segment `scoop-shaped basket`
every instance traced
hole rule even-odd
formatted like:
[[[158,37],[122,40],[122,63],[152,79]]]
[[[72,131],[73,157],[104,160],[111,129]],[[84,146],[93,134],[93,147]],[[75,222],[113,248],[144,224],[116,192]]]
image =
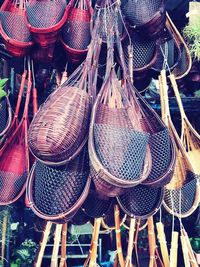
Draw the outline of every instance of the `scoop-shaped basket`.
[[[131,27],[132,27],[142,35],[152,39],[156,39],[161,35],[165,25],[166,17],[166,13],[165,0],[143,0],[139,1],[135,0],[128,0],[122,7],[122,11],[126,19]]]
[[[166,64],[166,60],[167,62],[168,68],[174,75],[176,79],[181,79],[187,75],[191,69],[192,63],[190,52],[183,38],[172,21],[168,14],[167,13],[167,18],[165,27],[166,29],[165,33],[163,35],[158,41],[159,46],[158,51],[157,59],[155,63],[152,67],[153,70],[160,72]]]
[[[61,29],[65,22],[67,18],[68,14],[68,9],[66,1],[62,0],[32,0],[26,2],[26,22],[29,29],[35,41],[35,42],[39,43],[41,47],[47,47],[52,44],[56,42],[59,36]]]
[[[1,191],[0,198],[0,205],[6,205],[10,204],[14,202],[24,193],[29,170],[29,153],[27,143],[28,119],[28,108],[31,90],[32,83],[31,82],[31,71],[29,70],[27,91],[25,104],[23,116],[20,122],[16,128],[8,138],[4,144],[0,151],[0,187]]]
[[[113,68],[110,75],[98,95],[94,105],[91,118],[89,138],[89,148],[90,160],[92,168],[92,176],[97,190],[101,191],[105,194],[112,197],[123,192],[123,188],[131,187],[140,183],[146,179],[150,171],[151,161],[151,157],[148,151],[149,134],[143,131],[137,116],[139,115],[134,112],[134,106],[127,102],[126,96],[123,100],[121,89],[119,91],[120,84]]]
[[[65,23],[62,30],[62,35],[61,40],[62,44],[67,56],[68,61],[74,63],[78,63],[85,58],[88,50],[88,46],[90,42],[91,38],[90,25],[91,17],[92,19],[93,10],[89,1],[87,0],[81,0],[77,1],[71,0],[68,5],[69,10],[69,14]]]
[[[155,62],[157,58],[157,46],[155,41],[151,40],[139,35],[136,31],[131,30],[129,31],[130,35],[128,38],[128,36],[122,41],[122,45],[126,64],[130,69],[130,72],[139,73],[145,74],[143,73],[152,67],[151,66],[155,63]]]
[[[9,128],[11,124],[12,120],[12,111],[10,103],[8,96],[7,96],[1,100],[0,103],[0,138],[5,135]],[[1,144],[1,140],[0,142]]]
[[[149,141],[152,158],[152,168],[150,173],[147,179],[143,183],[143,184],[155,187],[160,187],[165,185],[169,183],[172,178],[174,171],[176,159],[176,150],[175,145],[173,139],[170,135],[169,131],[167,127],[156,112],[155,112],[143,97],[137,92],[136,92],[143,114],[142,122],[147,131],[150,135]]]
[[[95,49],[97,47],[93,45],[88,53],[89,60],[87,60],[70,76],[68,80],[49,96],[45,102],[40,108],[33,120],[30,126],[28,139],[29,147],[32,153],[36,158],[45,163],[51,165],[61,165],[74,158],[78,155],[85,144],[87,140],[92,102],[92,97],[94,96],[95,86],[93,83],[93,79],[97,73],[97,66],[90,71],[91,58],[90,57],[93,52],[92,47]],[[98,56],[98,48],[94,57]]]
[[[46,220],[53,221],[59,223],[63,223],[70,220],[76,213],[82,205],[86,198],[88,194],[90,186],[89,170],[87,149],[83,149],[80,155],[73,160],[66,164],[58,167],[56,166],[49,166],[44,164],[39,161],[36,161],[32,168],[28,179],[27,188],[27,197],[30,207],[37,216],[42,218]]]
[[[179,217],[186,217],[193,213],[193,212],[198,206],[200,197],[199,182],[199,178],[194,169],[183,145],[182,144],[177,132],[171,120],[169,108],[167,88],[166,71],[165,73],[164,69],[159,77],[160,86],[161,104],[162,116],[163,120],[168,127],[171,135],[174,139],[175,144],[177,153],[177,157],[175,165],[175,171],[173,176],[169,184],[165,186],[165,193],[164,200],[163,204],[167,211]]]
[[[13,0],[12,1],[6,0],[1,7],[0,12],[1,13],[0,18],[0,33],[2,37],[5,44],[7,50],[14,56],[18,57],[22,57],[28,54],[33,45],[33,42],[31,34],[26,24],[25,16],[24,1],[22,0],[20,4],[17,4],[17,1]]]
[[[144,185],[139,185],[137,186],[132,188],[128,190],[122,195],[117,197],[118,202],[123,211],[129,216],[138,218],[145,219],[149,217],[157,212],[162,203],[163,197],[163,193],[164,191],[162,187],[158,188],[151,187]]]

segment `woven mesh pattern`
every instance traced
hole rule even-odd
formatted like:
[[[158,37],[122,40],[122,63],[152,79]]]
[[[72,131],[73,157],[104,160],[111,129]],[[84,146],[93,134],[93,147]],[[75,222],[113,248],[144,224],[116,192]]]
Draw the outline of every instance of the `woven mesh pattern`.
[[[152,168],[150,173],[146,181],[154,181],[163,175],[163,174],[167,169],[169,166],[171,159],[171,154],[170,139],[169,132],[166,128],[165,130],[159,132],[151,135],[150,138],[150,146],[152,157]]]
[[[161,6],[162,2],[161,0],[139,0],[141,1],[135,0],[128,0],[126,4],[122,7],[122,10],[127,20],[133,25],[139,26],[144,24],[152,19],[156,12],[158,12]]]
[[[165,188],[164,198],[164,202],[167,207],[171,210],[171,213],[177,213],[181,215],[187,215],[191,210],[194,204],[196,196],[197,179],[193,179],[192,180],[184,185],[179,189],[173,190],[169,190]],[[189,176],[195,177],[193,173],[188,173],[188,177]]]
[[[126,193],[119,197],[118,198],[119,203],[122,209],[130,216],[134,216],[138,217],[145,218],[149,216],[154,213],[161,203],[162,192],[162,188],[151,188],[147,186],[141,185],[137,185],[139,186],[134,187],[127,191],[126,192]]]
[[[88,159],[86,162],[83,157],[84,156],[80,156],[71,162],[66,165],[57,167],[53,167],[45,165],[38,161],[37,161],[35,169],[35,177],[33,189],[34,196],[34,200],[35,204],[40,211],[47,215],[56,215],[67,212],[78,200],[83,192],[86,184],[89,172],[88,163]]]
[[[29,145],[33,153],[40,159],[55,162],[60,162],[66,160],[74,154],[82,143],[88,133],[90,112],[90,103],[89,96],[86,92],[75,87],[69,87],[67,88],[63,87],[62,89],[58,89],[54,95],[47,100],[34,118],[30,126],[28,139]]]
[[[90,22],[76,21],[69,20],[64,26],[62,32],[63,40],[69,47],[79,50],[83,50],[87,49],[88,44],[89,45],[91,37],[90,32]]]
[[[115,26],[116,27],[117,27],[119,34],[119,35],[122,39],[124,29],[123,27],[123,23],[120,15],[118,11],[112,10],[108,8],[107,9],[105,8],[100,12],[99,17],[100,22],[99,27],[99,33],[101,37],[103,42],[107,42],[107,37],[114,34],[114,42],[116,42]]]
[[[57,24],[62,18],[65,10],[66,4],[66,2],[62,0],[57,0],[49,1],[51,0],[43,1],[39,1],[35,0],[37,1],[30,1],[27,5],[26,11],[28,20],[31,26],[37,28],[48,28],[53,26]]]
[[[0,133],[4,130],[7,122],[8,117],[7,110],[7,106],[6,101],[4,98],[1,102],[0,100]]]
[[[16,198],[20,193],[26,181],[28,174],[26,171],[22,174],[24,175],[19,175],[15,173],[6,172],[4,171],[0,171],[0,202],[4,203],[9,202]]]
[[[97,192],[93,191],[91,191],[83,205],[83,209],[86,214],[92,218],[95,218],[104,217],[106,213],[107,213],[110,207],[112,200],[109,198],[103,198],[99,196]]]
[[[11,38],[12,39],[22,42],[28,42],[32,41],[32,38],[27,26],[25,20],[24,16],[20,15],[19,14],[6,11],[2,11],[1,14],[1,19],[2,27],[7,36]]]
[[[132,58],[133,66],[133,70],[136,71],[137,71],[137,69],[143,68],[147,65],[151,63],[151,62],[154,58],[156,46],[155,42],[143,37],[136,33],[135,33],[131,35],[131,40],[133,48],[133,60]],[[125,61],[128,67],[129,57],[130,56],[129,53],[128,48],[129,44],[129,40],[127,37],[123,43],[122,41],[122,45],[125,57]]]
[[[165,56],[167,59],[168,64],[170,68],[173,68],[176,64],[180,55],[179,52],[179,50],[174,41],[170,36],[170,39],[164,43],[160,45],[162,47],[157,50],[157,56],[156,61],[153,66],[153,69],[160,71],[163,69],[164,57],[162,51],[164,52]]]
[[[120,127],[116,127],[104,124],[95,124],[94,127],[95,146],[97,154],[104,167],[112,174],[117,177],[123,180],[136,180],[139,178],[143,168],[144,159],[146,154],[146,150],[148,142],[148,134],[136,131],[132,129],[124,128]]]

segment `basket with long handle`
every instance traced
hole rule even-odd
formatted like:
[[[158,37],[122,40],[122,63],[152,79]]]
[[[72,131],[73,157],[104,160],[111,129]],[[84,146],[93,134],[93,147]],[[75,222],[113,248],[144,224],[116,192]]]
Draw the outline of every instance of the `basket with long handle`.
[[[164,200],[163,204],[167,211],[180,217],[186,217],[190,214],[198,207],[200,194],[198,177],[188,157],[185,149],[181,142],[181,141],[171,120],[168,99],[166,73],[163,69],[159,78],[160,82],[160,88],[161,102],[163,114],[162,113],[163,120],[167,125],[174,140],[176,146],[177,156],[175,167],[175,171],[172,179],[169,184],[165,186],[165,191]]]
[[[62,0],[52,0],[54,1],[48,0],[32,0],[26,2],[26,13],[25,11],[26,19],[26,23],[32,35],[35,42],[39,43],[41,47],[47,47],[51,46],[58,40],[61,29],[65,22],[67,18],[69,10],[69,5],[68,7],[66,1]]]
[[[18,57],[22,57],[28,54],[30,51],[34,43],[30,32],[26,24],[25,15],[25,2],[24,0],[20,0],[19,3],[15,0],[10,1],[6,0],[1,7],[0,33],[2,37],[5,44],[7,50],[13,55]]]
[[[33,120],[30,126],[28,140],[29,148],[34,156],[39,160],[48,165],[61,165],[75,158],[81,151],[87,141],[93,97],[95,97],[96,86],[93,82],[97,73],[97,67],[95,64],[91,69],[91,65],[98,59],[98,52],[100,49],[101,41],[95,39],[91,44],[88,51],[87,58],[82,65],[80,65],[76,71],[69,77],[67,81],[51,94],[40,108]]]
[[[90,42],[91,38],[90,25],[91,17],[92,19],[93,10],[91,6],[90,1],[86,0],[81,0],[77,1],[71,0],[69,4],[69,14],[67,19],[63,27],[62,32],[61,42],[66,53],[68,61],[74,63],[78,63],[85,58],[88,50],[88,46]]]
[[[169,76],[172,85],[179,108],[181,116],[181,140],[186,150],[186,152],[190,160],[196,174],[200,175],[200,163],[198,159],[200,155],[200,136],[198,132],[193,127],[188,119],[184,109],[180,95],[176,81],[174,76],[173,74]]]
[[[28,126],[28,109],[32,84],[31,79],[30,60],[28,63],[29,68],[28,73],[28,81],[26,97],[23,115],[21,121],[13,131],[4,144],[0,151],[0,186],[1,190],[0,199],[0,205],[6,205],[10,204],[14,202],[24,193],[29,170],[29,154],[27,142]],[[16,123],[14,118],[12,126],[13,128],[13,124]],[[16,103],[20,105],[20,100]],[[18,112],[18,105],[16,109]]]
[[[136,0],[129,0],[123,5],[122,6],[122,11],[125,16],[126,19],[131,27],[132,27],[142,35],[147,36],[145,37],[156,39],[162,34],[164,27],[166,19],[166,13],[165,0],[143,0],[139,2]]]
[[[66,164],[58,167],[54,166],[49,166],[37,161],[33,166],[30,173],[27,184],[27,196],[28,202],[30,207],[36,215],[44,219],[52,221],[59,223],[64,223],[70,220],[76,213],[82,205],[86,198],[88,194],[90,186],[91,179],[88,178],[89,174],[88,158],[87,149],[83,149],[81,153],[78,157]]]

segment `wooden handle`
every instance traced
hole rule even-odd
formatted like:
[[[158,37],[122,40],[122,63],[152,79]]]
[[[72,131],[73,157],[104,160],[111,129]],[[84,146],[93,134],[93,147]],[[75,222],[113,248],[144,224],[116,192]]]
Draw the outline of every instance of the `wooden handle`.
[[[179,233],[175,231],[173,231],[172,234],[171,244],[170,253],[170,267],[177,267],[177,261],[178,245],[178,239]]]
[[[162,257],[165,267],[169,267],[170,266],[168,250],[167,245],[164,229],[164,225],[160,222],[156,223],[156,224],[158,235],[158,237],[160,245]]]
[[[61,252],[61,258],[59,267],[67,267],[66,260],[66,251],[67,235],[67,223],[65,223],[64,225],[63,223],[62,232],[62,237]]]
[[[149,250],[150,256],[149,267],[154,267],[155,265],[155,255],[156,243],[155,239],[154,226],[153,218],[152,216],[148,218],[148,234]]]
[[[96,264],[97,251],[98,243],[99,234],[100,230],[101,222],[102,218],[98,218],[94,220],[96,221],[95,225],[95,229],[94,236],[92,243],[92,249],[91,256],[89,264],[89,267],[94,267]]]
[[[125,266],[123,254],[122,249],[121,239],[120,224],[120,213],[119,206],[117,205],[115,205],[114,210],[115,227],[116,239],[116,244],[118,260],[121,267],[124,267]]]
[[[132,267],[132,255],[133,247],[134,235],[135,231],[136,219],[134,218],[130,218],[130,226],[129,235],[128,246],[126,260],[125,267]]]
[[[188,248],[186,243],[185,236],[183,235],[180,236],[181,242],[183,255],[185,267],[190,267],[189,255]]]
[[[44,230],[41,242],[40,243],[40,247],[36,262],[34,266],[36,267],[40,267],[42,262],[43,257],[45,249],[48,239],[52,225],[52,222],[48,221],[46,224],[45,230]]]
[[[14,117],[17,118],[18,116],[19,110],[21,102],[24,89],[25,85],[25,84],[27,73],[26,69],[22,75],[22,76],[19,92],[17,101]]]
[[[35,88],[33,88],[32,95],[33,93],[32,97],[33,95],[33,115],[35,115],[37,113],[38,109],[37,93],[37,89]]]
[[[7,228],[8,218],[9,214],[8,216],[8,211],[5,211],[3,216],[2,229],[2,237],[1,244],[2,242],[1,251],[1,258],[2,266],[4,266],[5,250],[6,236]]]
[[[188,249],[190,262],[192,267],[196,267],[200,266],[198,264],[192,248],[187,232],[183,229],[181,230],[183,234],[185,237],[185,239]]]
[[[58,267],[58,256],[60,241],[61,238],[62,224],[57,224],[56,226],[54,238],[54,242],[53,251],[51,259],[51,263],[50,267]]]

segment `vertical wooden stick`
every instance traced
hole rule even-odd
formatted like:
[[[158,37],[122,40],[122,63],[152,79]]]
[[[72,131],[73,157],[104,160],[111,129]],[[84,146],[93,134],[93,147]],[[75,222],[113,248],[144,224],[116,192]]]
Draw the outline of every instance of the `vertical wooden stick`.
[[[63,223],[62,232],[62,238],[61,253],[61,258],[59,267],[67,267],[66,260],[66,251],[67,235],[67,223],[65,223],[64,225]]]
[[[185,267],[190,267],[189,254],[185,238],[185,237],[181,232],[181,236],[180,236],[182,248],[183,255]]]
[[[171,244],[170,253],[170,267],[177,267],[177,261],[178,245],[178,237],[179,233],[175,231],[173,231],[172,234]]]
[[[119,206],[117,205],[115,205],[114,210],[115,225],[116,241],[117,255],[120,266],[123,267],[125,266],[123,254],[122,249],[121,239],[120,224],[120,213]]]
[[[156,241],[155,242],[154,226],[153,217],[152,216],[148,218],[148,235],[149,247],[150,259],[149,263],[149,267],[154,267],[156,264],[155,257]]]
[[[84,263],[84,267],[87,267],[89,263],[91,255],[93,243],[95,233],[96,229],[96,220],[94,220],[94,225],[92,234],[90,247],[88,255]]]
[[[36,261],[34,265],[36,267],[40,267],[42,262],[43,257],[45,249],[48,239],[52,225],[52,222],[48,221],[46,224],[45,230],[44,230],[41,242],[40,243],[40,247],[38,255]]]
[[[96,266],[97,249],[98,245],[98,241],[100,229],[101,223],[102,218],[99,218],[95,219],[96,223],[95,230],[92,247],[91,258],[89,263],[89,267],[93,267]]]
[[[168,250],[167,245],[166,239],[164,231],[164,227],[162,223],[163,222],[160,222],[156,223],[156,225],[158,234],[158,238],[160,245],[162,257],[165,267],[169,267],[170,266]]]
[[[125,267],[132,267],[132,256],[133,246],[134,236],[135,228],[136,220],[135,218],[131,218],[130,221],[130,226],[129,235],[128,246],[126,260]]]
[[[6,234],[7,229],[8,217],[8,211],[5,211],[3,216],[2,229],[2,241],[1,241],[2,243],[1,252],[2,266],[4,266],[5,250]]]
[[[56,226],[54,238],[54,243],[52,255],[51,259],[51,263],[50,267],[58,267],[58,258],[59,248],[61,236],[62,226],[62,224],[57,224]]]

